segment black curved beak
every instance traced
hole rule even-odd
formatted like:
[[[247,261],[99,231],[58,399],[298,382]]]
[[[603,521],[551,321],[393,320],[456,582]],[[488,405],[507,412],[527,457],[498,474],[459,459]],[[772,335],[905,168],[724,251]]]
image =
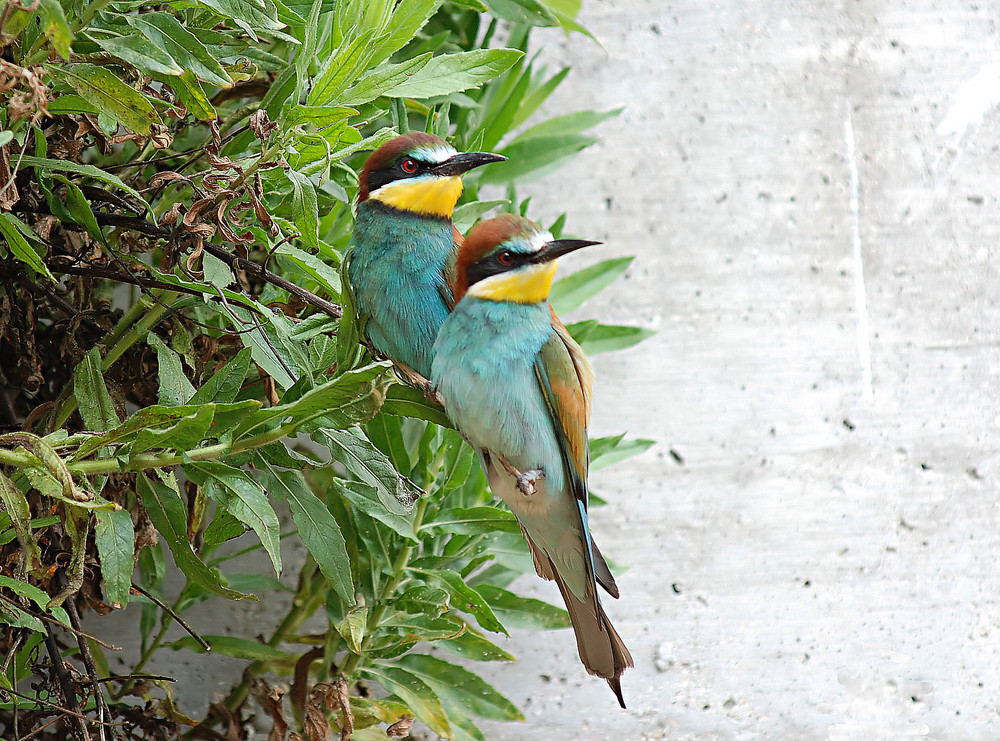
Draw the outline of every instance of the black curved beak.
[[[430,169],[435,175],[454,176],[460,175],[472,169],[488,164],[508,160],[505,156],[493,153],[479,152],[472,152],[468,153],[460,153]]]
[[[530,263],[537,264],[551,261],[559,258],[569,253],[588,246],[603,244],[601,242],[575,239],[560,239],[549,242],[540,250],[532,255],[529,260]]]

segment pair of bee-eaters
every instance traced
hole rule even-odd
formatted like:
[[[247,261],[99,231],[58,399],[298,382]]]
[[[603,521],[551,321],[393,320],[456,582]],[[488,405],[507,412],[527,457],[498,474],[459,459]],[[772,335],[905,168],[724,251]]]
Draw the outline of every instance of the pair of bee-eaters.
[[[393,360],[410,380],[426,378],[456,428],[479,452],[491,489],[501,496],[519,520],[540,577],[556,581],[571,618],[581,659],[589,672],[607,680],[623,708],[620,674],[633,663],[631,656],[600,604],[597,584],[617,599],[619,590],[588,529],[588,428],[593,374],[589,361],[547,303],[558,257],[596,242],[555,238],[526,219],[508,214],[478,223],[463,240],[450,219],[462,191],[461,176],[470,169],[506,158],[490,153],[460,153],[437,136],[413,132],[389,141],[370,155],[359,176],[358,208],[347,270],[365,337],[375,350]]]

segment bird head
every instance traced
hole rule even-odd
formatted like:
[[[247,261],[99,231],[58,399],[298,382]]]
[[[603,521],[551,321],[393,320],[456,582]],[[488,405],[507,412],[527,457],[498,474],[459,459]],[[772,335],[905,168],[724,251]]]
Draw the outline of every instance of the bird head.
[[[486,164],[505,160],[505,156],[483,152],[460,153],[440,137],[422,132],[413,132],[395,138],[384,144],[371,154],[360,173],[358,203],[368,200],[378,201],[396,209],[431,217],[450,218],[462,190],[461,175],[472,169]]]
[[[601,243],[593,241],[572,239],[554,239],[552,235],[525,218],[509,214],[501,214],[495,218],[478,223],[467,235],[448,271],[453,278],[452,288],[456,302],[466,294],[493,301],[532,304],[547,300],[555,273],[558,258],[580,248]]]

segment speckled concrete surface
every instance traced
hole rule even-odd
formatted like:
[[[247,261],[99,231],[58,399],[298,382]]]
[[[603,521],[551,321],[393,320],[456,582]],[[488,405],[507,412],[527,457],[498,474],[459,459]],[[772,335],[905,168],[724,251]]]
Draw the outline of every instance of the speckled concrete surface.
[[[578,313],[658,329],[657,336],[629,352],[599,356],[594,434],[629,433],[660,440],[656,449],[622,467],[593,474],[593,488],[611,502],[592,515],[603,551],[629,570],[621,577],[622,599],[607,606],[638,664],[623,679],[630,710],[620,712],[603,682],[583,674],[570,635],[518,633],[508,644],[521,662],[490,671],[491,680],[526,708],[526,724],[490,726],[493,741],[568,739],[999,739],[1000,611],[996,573],[1000,554],[998,388],[1000,372],[1000,269],[996,260],[1000,67],[996,7],[942,2],[686,2],[590,0],[580,15],[607,52],[576,38],[546,47],[547,58],[575,69],[550,110],[628,106],[622,116],[599,129],[604,139],[557,176],[531,186],[536,213],[552,217],[568,209],[573,232],[608,244],[572,264],[612,255],[638,255],[628,278]],[[528,578],[518,586],[558,601],[550,586]]]
[[[550,32],[544,54],[554,64],[572,63],[574,71],[548,112],[628,106],[622,115],[599,129],[604,139],[557,176],[530,186],[536,214],[549,220],[568,209],[574,233],[606,241],[606,247],[565,260],[565,269],[613,255],[638,255],[628,277],[578,313],[657,329],[656,337],[628,352],[598,356],[594,435],[628,432],[660,441],[653,450],[623,466],[593,474],[593,489],[611,502],[593,513],[593,528],[605,554],[628,569],[619,579],[623,598],[606,605],[637,661],[623,682],[630,709],[620,711],[605,684],[582,671],[570,632],[517,632],[505,644],[521,661],[487,668],[491,681],[526,710],[525,724],[487,724],[490,741],[689,739],[887,740],[918,737],[960,741],[1000,739],[1000,602],[998,594],[1000,443],[1000,266],[996,262],[1000,56],[994,4],[850,0],[835,3],[629,0],[586,0],[580,18],[604,46]],[[182,694],[197,705],[223,687],[215,674],[183,676]],[[262,620],[266,605],[219,617],[210,632]],[[518,588],[558,602],[552,586],[527,577]]]

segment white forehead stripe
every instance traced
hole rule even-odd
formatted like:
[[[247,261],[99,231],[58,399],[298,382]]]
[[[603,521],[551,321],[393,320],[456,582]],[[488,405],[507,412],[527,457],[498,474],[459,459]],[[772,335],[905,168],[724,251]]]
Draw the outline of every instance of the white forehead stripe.
[[[457,154],[457,150],[448,145],[438,145],[431,147],[422,147],[416,148],[411,151],[412,156],[422,161],[439,164],[449,159]]]
[[[538,252],[548,243],[553,241],[553,235],[548,231],[533,231],[528,240],[528,246],[531,252]]]

